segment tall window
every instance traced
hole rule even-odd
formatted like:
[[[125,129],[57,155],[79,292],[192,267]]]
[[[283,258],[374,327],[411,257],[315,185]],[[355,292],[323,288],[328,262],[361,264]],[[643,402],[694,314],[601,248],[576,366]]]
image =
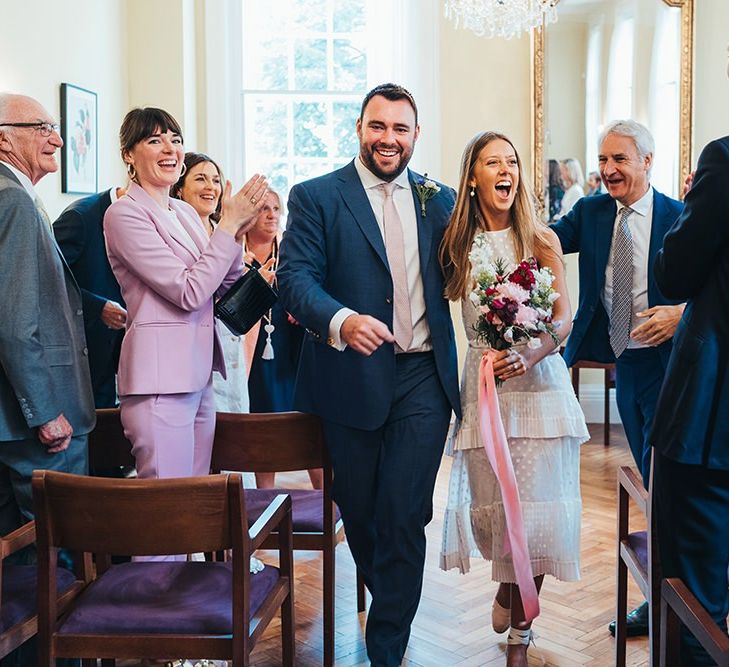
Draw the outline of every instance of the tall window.
[[[602,25],[592,25],[589,30],[587,50],[587,57],[585,81],[585,111],[586,163],[586,172],[597,170],[598,162],[598,150],[596,137],[602,127],[600,122],[601,114],[601,100],[600,77],[602,69],[601,55],[602,47]]]
[[[359,150],[354,128],[362,98],[368,89],[368,41],[367,0],[243,0],[243,68],[244,157],[246,173],[262,172],[268,175],[273,188],[284,194],[294,183],[327,172],[348,162]]]
[[[607,115],[608,119],[630,118],[633,112],[634,40],[635,20],[631,17],[617,19],[610,49],[612,56],[609,64],[608,75],[607,102]]]
[[[652,182],[661,192],[674,197],[678,195],[679,185],[677,181],[679,170],[679,120],[680,98],[679,92],[680,74],[680,15],[678,10],[669,9],[660,13],[654,41],[652,61],[650,96],[650,117],[649,126],[652,130],[657,150],[653,165]]]

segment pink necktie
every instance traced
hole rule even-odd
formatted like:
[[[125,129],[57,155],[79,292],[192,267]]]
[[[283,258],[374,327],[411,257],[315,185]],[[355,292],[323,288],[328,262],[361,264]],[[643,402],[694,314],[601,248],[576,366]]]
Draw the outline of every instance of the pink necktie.
[[[383,183],[380,187],[384,193],[383,222],[386,251],[393,283],[394,295],[393,332],[396,343],[401,351],[407,351],[412,341],[413,329],[406,269],[406,263],[403,231],[401,221],[394,202],[393,193],[396,187],[396,183]]]

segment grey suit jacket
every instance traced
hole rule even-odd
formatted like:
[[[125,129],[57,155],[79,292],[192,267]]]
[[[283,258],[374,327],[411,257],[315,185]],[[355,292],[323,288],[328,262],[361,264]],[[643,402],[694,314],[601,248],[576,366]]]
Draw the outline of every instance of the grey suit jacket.
[[[63,414],[73,427],[74,435],[82,435],[91,431],[96,421],[84,332],[81,293],[50,232],[27,192],[8,168],[0,164],[0,331],[0,441],[20,440],[35,437],[35,428]]]

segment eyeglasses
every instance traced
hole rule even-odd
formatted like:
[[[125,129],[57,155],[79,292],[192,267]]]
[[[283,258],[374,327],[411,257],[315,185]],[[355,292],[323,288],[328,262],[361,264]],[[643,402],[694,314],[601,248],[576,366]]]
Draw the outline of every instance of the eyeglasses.
[[[26,128],[31,128],[38,129],[40,133],[43,137],[49,137],[54,132],[59,133],[60,129],[60,125],[47,122],[18,122],[16,123],[0,123],[0,127],[4,126]]]

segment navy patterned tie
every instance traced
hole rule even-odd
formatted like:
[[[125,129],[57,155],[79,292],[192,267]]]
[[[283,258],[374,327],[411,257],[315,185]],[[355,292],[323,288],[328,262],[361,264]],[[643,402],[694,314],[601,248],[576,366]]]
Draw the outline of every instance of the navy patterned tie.
[[[610,344],[616,357],[620,356],[627,346],[629,340],[631,328],[632,307],[633,271],[633,244],[632,237],[628,224],[628,219],[633,210],[628,207],[624,207],[621,212],[613,244],[612,255],[613,278],[612,285],[612,300],[610,318]]]

